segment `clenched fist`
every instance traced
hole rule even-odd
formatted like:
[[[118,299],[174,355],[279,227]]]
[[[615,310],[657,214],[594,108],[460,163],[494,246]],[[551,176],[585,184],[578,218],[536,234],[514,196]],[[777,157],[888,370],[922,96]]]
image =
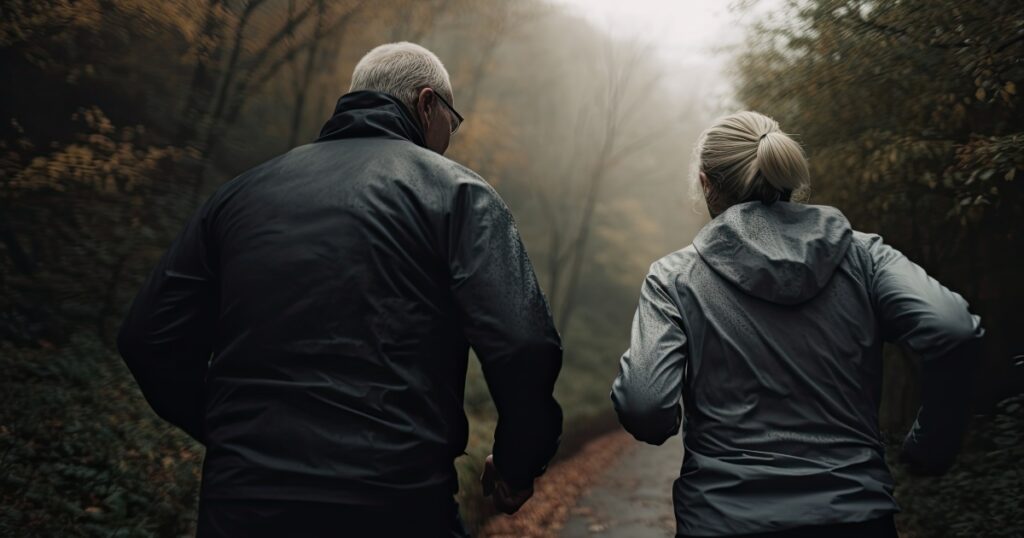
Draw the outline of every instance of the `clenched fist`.
[[[481,477],[481,482],[485,496],[493,495],[493,501],[497,510],[506,514],[512,514],[519,510],[524,503],[532,496],[534,491],[532,486],[521,490],[513,490],[501,477],[493,461],[493,455],[489,455],[486,459],[483,473]]]

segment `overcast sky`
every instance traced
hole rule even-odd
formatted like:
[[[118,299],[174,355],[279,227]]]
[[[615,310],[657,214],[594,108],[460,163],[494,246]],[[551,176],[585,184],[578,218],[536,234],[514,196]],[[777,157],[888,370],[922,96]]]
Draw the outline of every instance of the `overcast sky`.
[[[723,50],[742,41],[746,28],[750,21],[781,4],[781,0],[759,0],[751,12],[742,19],[738,13],[729,10],[730,0],[548,0],[555,4],[561,4],[586,18],[596,26],[618,37],[651,44],[665,65],[667,78],[671,83],[691,85],[707,95],[709,106],[714,106],[730,96],[730,86],[725,71],[729,57]]]

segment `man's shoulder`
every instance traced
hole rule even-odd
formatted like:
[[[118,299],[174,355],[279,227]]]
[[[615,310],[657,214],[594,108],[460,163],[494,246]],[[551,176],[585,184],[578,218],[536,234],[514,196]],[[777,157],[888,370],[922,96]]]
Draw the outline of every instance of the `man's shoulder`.
[[[452,159],[422,147],[411,145],[410,156],[422,162],[424,166],[429,167],[435,176],[448,181],[455,185],[464,183],[491,186],[486,180],[470,168]]]
[[[397,167],[409,166],[413,173],[407,175],[411,178],[420,179],[427,178],[449,186],[454,187],[465,184],[491,187],[489,183],[473,170],[458,162],[431,150],[407,141],[381,138],[383,139],[361,139],[373,150],[369,152],[373,157],[378,158],[382,164],[387,163]]]
[[[462,191],[480,192],[489,197],[500,198],[490,184],[474,171],[455,161],[407,141],[380,138],[376,139],[346,139],[317,142],[298,147],[253,167],[221,185],[213,195],[215,199],[229,199],[233,193],[260,191],[264,188],[274,189],[279,187],[281,177],[317,176],[324,182],[353,174],[364,176],[367,181],[350,183],[352,185],[375,183],[379,186],[389,185],[427,200],[435,200],[445,206]]]
[[[414,146],[415,150],[409,155],[418,162],[422,172],[415,177],[416,182],[427,179],[442,191],[446,193],[446,199],[456,204],[461,199],[487,200],[491,203],[505,206],[504,200],[490,182],[468,167],[456,161],[425,148]]]

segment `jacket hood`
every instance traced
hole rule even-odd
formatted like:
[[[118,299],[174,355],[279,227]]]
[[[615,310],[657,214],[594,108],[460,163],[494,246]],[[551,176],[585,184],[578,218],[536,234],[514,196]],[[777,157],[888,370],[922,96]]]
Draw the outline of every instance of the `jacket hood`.
[[[734,205],[713,219],[697,235],[692,243],[702,259],[719,275],[750,295],[775,303],[791,305],[809,300],[821,291],[845,256],[852,240],[852,228],[844,215],[837,208],[788,202],[779,202],[769,205],[756,201]]]
[[[358,91],[343,95],[338,101],[332,116],[323,127],[316,142],[347,138],[369,138],[380,137],[407,140],[425,148],[425,139],[421,128],[406,106],[394,96],[384,93],[372,91]]]

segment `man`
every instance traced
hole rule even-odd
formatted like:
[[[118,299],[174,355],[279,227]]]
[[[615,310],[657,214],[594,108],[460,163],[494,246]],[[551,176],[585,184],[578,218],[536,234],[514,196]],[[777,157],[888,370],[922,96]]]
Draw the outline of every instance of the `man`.
[[[206,445],[198,529],[199,536],[456,536],[464,534],[454,499],[458,481],[452,461],[466,449],[467,429],[463,398],[469,346],[476,352],[500,417],[483,479],[498,509],[511,514],[532,495],[532,484],[557,449],[563,415],[551,392],[561,365],[561,342],[507,206],[487,183],[471,171],[442,156],[460,122],[447,72],[434,53],[411,43],[395,43],[374,48],[355,67],[350,92],[342,97],[316,142],[292,150],[222,185],[189,221],[140,291],[119,334],[118,347],[154,411]]]

